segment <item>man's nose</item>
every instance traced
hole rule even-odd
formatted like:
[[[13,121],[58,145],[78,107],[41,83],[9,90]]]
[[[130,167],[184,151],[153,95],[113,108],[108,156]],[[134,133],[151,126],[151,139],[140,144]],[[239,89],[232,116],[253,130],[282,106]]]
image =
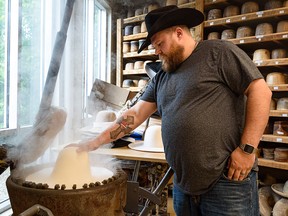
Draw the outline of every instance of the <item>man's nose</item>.
[[[155,54],[158,55],[162,52],[161,51],[160,49],[156,47],[155,50]]]

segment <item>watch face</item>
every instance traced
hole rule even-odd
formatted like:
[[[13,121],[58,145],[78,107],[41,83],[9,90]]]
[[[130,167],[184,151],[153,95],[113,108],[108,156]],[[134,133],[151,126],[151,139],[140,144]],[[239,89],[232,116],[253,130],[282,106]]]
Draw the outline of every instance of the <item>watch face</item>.
[[[254,147],[246,144],[244,148],[244,151],[248,153],[252,153],[254,149]]]

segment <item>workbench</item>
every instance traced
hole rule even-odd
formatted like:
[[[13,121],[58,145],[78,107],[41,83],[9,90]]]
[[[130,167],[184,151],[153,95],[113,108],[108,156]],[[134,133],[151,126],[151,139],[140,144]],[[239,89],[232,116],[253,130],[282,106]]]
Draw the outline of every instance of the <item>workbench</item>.
[[[134,150],[129,148],[130,147],[124,146],[126,147],[112,148],[110,149],[106,148],[100,148],[95,151],[95,153],[101,154],[114,156],[114,157],[119,159],[128,160],[143,161],[152,162],[167,163],[165,158],[165,154],[164,153],[148,152]]]

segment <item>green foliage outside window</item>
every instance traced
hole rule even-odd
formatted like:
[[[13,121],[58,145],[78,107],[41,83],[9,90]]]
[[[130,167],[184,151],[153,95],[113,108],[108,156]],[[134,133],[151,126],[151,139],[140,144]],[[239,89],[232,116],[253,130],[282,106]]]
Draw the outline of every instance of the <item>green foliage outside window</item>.
[[[40,97],[40,62],[41,52],[40,48],[41,40],[41,1],[37,0],[19,0],[19,17],[18,41],[18,89],[18,124],[21,126],[32,125],[39,105]],[[4,124],[4,109],[9,107],[9,104],[4,104],[6,95],[4,95],[4,89],[7,84],[8,80],[5,80],[5,74],[10,71],[5,71],[6,69],[5,64],[7,64],[5,55],[7,55],[5,51],[9,45],[9,42],[14,43],[10,39],[6,39],[7,35],[7,26],[6,26],[8,15],[6,12],[6,0],[1,0],[0,3],[0,129],[7,127]],[[10,97],[10,101],[16,98]],[[10,28],[14,28],[12,25]]]
[[[41,34],[41,25],[40,21],[41,13],[41,1],[37,0],[22,0],[21,11],[20,31],[19,56],[19,81],[18,85],[19,89],[18,93],[19,95],[19,102],[18,106],[19,112],[19,123],[22,127],[24,125],[32,125],[39,105],[40,97],[40,60],[41,52],[40,54]]]

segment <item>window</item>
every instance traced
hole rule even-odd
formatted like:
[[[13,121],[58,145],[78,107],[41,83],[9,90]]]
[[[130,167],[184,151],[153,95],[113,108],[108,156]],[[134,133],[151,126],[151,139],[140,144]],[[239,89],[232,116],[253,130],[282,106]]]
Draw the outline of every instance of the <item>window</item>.
[[[50,10],[52,5],[49,1],[27,0],[21,0],[17,1],[7,0],[1,2],[1,51],[0,55],[1,61],[0,75],[1,83],[1,90],[0,128],[5,129],[14,129],[18,127],[24,127],[33,124],[38,108],[41,97],[43,85],[45,78],[45,61],[47,61],[46,53],[50,53],[47,47],[51,45],[52,41],[49,33],[51,26],[51,21],[46,19],[44,10]]]
[[[86,6],[86,20],[86,41],[85,45],[88,58],[86,60],[87,81],[86,86],[86,95],[89,95],[93,85],[94,80],[97,78],[106,81],[111,81],[111,77],[109,72],[107,72],[111,70],[110,64],[111,60],[111,52],[109,52],[111,49],[111,41],[107,39],[111,37],[111,12],[109,7],[104,1],[88,0]]]
[[[0,121],[0,145],[6,143],[7,137],[23,128],[31,128],[34,122],[38,111],[55,41],[56,36],[61,27],[62,19],[65,9],[66,1],[52,0],[0,0],[0,7]],[[110,54],[111,18],[109,6],[104,1],[87,0],[83,1],[75,1],[72,15],[68,29],[65,47],[54,93],[52,105],[64,108],[68,114],[65,126],[55,143],[60,145],[68,142],[73,136],[75,128],[80,128],[85,117],[86,98],[90,93],[95,77],[110,82]],[[0,204],[0,212],[6,210],[8,197],[1,197]],[[44,158],[52,158],[51,149],[45,152]],[[5,188],[5,183],[0,182],[0,188]]]
[[[31,126],[35,120],[47,74],[56,35],[60,28],[65,8],[65,2],[56,0],[46,0],[42,1],[36,0],[5,0],[0,2],[0,23],[1,27],[0,32],[1,37],[0,46],[0,129],[13,129]],[[70,97],[68,93],[59,93],[59,91],[73,91],[73,89],[67,89],[67,84],[62,83],[68,80],[67,76],[76,76],[83,80],[81,97],[85,98],[81,103],[81,112],[85,107],[87,95],[89,95],[95,78],[99,78],[106,81],[110,81],[110,52],[111,47],[110,43],[111,31],[107,31],[111,25],[110,7],[103,1],[88,0],[81,2],[77,1],[74,5],[74,12],[78,10],[77,20],[82,13],[82,20],[78,21],[70,21],[69,32],[65,46],[65,50],[69,49],[69,53],[65,52],[61,64],[60,70],[66,70],[69,68],[68,72],[59,71],[57,90],[52,103],[64,107],[68,104],[62,104]],[[64,66],[74,60],[73,56],[77,56],[79,60],[81,74],[71,72],[71,68]],[[76,28],[71,28],[70,25],[77,25],[77,29],[83,30],[81,34],[74,32]],[[81,38],[72,40],[74,34],[81,35]],[[75,48],[73,43],[83,43]],[[74,106],[69,101],[68,106]],[[64,101],[62,97],[67,97]]]

